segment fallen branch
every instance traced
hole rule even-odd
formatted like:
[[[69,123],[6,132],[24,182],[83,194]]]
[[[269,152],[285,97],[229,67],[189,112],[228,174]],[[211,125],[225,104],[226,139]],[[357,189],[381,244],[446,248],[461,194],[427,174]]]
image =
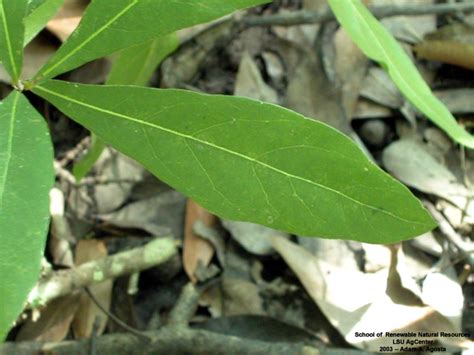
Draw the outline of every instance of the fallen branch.
[[[380,18],[403,15],[404,16],[415,16],[432,14],[436,15],[460,12],[474,12],[474,3],[454,3],[414,5],[412,4],[400,5],[384,5],[370,6],[369,9],[375,17]],[[246,27],[265,26],[288,26],[314,24],[335,20],[335,16],[329,8],[325,9],[326,10],[313,12],[304,10],[266,16],[249,16],[241,19],[241,23]]]
[[[173,238],[168,237],[155,239],[143,246],[109,256],[103,259],[91,261],[71,269],[57,271],[49,275],[44,279],[40,280],[30,294],[28,300],[28,306],[32,308],[44,305],[54,299],[95,283],[114,278],[135,273],[161,264],[167,261],[177,253],[177,249]]]

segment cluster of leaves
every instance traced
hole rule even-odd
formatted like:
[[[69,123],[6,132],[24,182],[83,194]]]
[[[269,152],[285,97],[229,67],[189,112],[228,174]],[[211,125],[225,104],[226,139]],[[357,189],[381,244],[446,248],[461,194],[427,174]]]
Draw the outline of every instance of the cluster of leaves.
[[[212,20],[237,10],[266,2],[261,0],[221,0],[183,1],[133,0],[91,1],[78,28],[34,77],[26,81],[21,80],[24,45],[36,35],[63,2],[56,0],[0,0],[0,58],[10,75],[15,89],[0,105],[0,282],[0,340],[24,307],[25,299],[37,279],[48,227],[48,193],[54,182],[53,150],[46,123],[21,92],[27,89],[51,103],[68,116],[93,132],[97,137],[138,161],[163,181],[190,197],[215,214],[230,219],[251,221],[297,234],[331,238],[351,239],[374,243],[390,243],[414,237],[434,227],[433,220],[410,191],[371,162],[351,139],[329,126],[280,107],[239,97],[213,96],[172,89],[162,90],[121,84],[144,85],[147,77],[174,42],[170,34],[179,29]],[[460,128],[447,110],[437,101],[396,42],[357,0],[343,1],[329,0],[337,17],[368,56],[380,62],[411,101],[458,142],[473,148],[472,137]],[[112,73],[106,86],[75,84],[51,79],[87,62],[123,50],[121,58],[127,63],[127,58],[146,61],[151,47],[163,47],[162,51],[152,50],[154,60],[144,66],[140,76],[118,69]],[[83,166],[76,166],[76,176],[82,177],[101,150],[99,143]]]

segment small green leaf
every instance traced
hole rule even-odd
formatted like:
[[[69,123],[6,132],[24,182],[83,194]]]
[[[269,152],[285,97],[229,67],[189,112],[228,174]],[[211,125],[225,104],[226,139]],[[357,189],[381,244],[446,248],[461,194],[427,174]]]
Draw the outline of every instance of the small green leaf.
[[[187,195],[212,212],[227,219],[250,221],[297,234],[331,238],[351,239],[375,243],[391,243],[419,235],[435,227],[433,220],[410,191],[371,162],[352,140],[336,130],[322,123],[277,106],[239,97],[213,96],[180,90],[143,88],[134,86],[100,86],[75,84],[58,81],[50,81],[35,88],[34,92],[50,102],[67,115],[95,133],[105,141],[141,163],[162,180]]]
[[[265,0],[203,0],[199,1],[191,0],[172,1],[168,0],[116,0],[112,1],[93,1],[88,7],[79,26],[51,59],[41,70],[35,80],[39,81],[56,76],[92,60],[147,41],[199,23],[207,22],[225,15],[237,10],[266,2]]]
[[[395,39],[377,20],[359,0],[329,0],[329,4],[338,20],[348,33],[352,39],[368,57],[378,62],[389,74],[396,85],[409,101],[457,142],[470,148],[474,148],[474,137],[463,129],[442,102],[437,99],[421,76],[413,63]]]
[[[31,10],[24,20],[25,26],[25,35],[24,44],[25,46],[44,28],[47,23],[56,13],[64,2],[64,0],[47,0],[35,5],[38,5],[33,9]]]
[[[110,72],[108,76],[106,84],[113,85],[128,85],[147,86],[154,72],[163,59],[164,59],[178,47],[179,43],[179,39],[176,33],[150,40],[142,44],[125,49],[119,52],[117,57],[114,61]]]
[[[14,92],[0,104],[0,266],[0,341],[4,338],[12,325],[23,309],[28,295],[38,279],[49,221],[49,193],[54,181],[52,144],[46,123],[20,92]]]
[[[100,157],[102,153],[106,146],[105,142],[93,133],[91,133],[91,139],[90,146],[87,152],[81,160],[74,164],[73,169],[73,174],[76,180],[79,181],[87,175],[87,174]]]
[[[145,43],[122,50],[114,61],[107,80],[107,84],[114,85],[129,85],[146,86],[160,62],[164,59],[178,47],[179,43],[179,39],[176,33],[154,39]],[[77,181],[81,180],[90,170],[102,153],[106,146],[104,142],[93,133],[90,147],[88,151],[82,159],[73,166],[73,173]]]
[[[16,83],[20,78],[23,60],[23,41],[25,28],[24,27],[23,21],[28,5],[28,0],[0,0],[0,60],[3,64],[8,72],[11,76],[14,83]]]

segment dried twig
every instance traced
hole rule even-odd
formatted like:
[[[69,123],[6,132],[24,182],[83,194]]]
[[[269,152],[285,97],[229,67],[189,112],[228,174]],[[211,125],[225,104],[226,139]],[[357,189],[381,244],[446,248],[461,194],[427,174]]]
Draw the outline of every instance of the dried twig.
[[[200,297],[200,293],[192,283],[188,283],[182,290],[177,302],[175,306],[170,313],[169,320],[169,324],[178,325],[187,325],[189,321],[194,314],[197,308],[199,299]]]
[[[107,279],[113,279],[117,277],[134,273],[159,265],[167,261],[177,253],[177,249],[173,238],[158,238],[141,247],[109,256],[103,259],[91,261],[71,269],[58,271],[53,273],[46,278],[41,280],[29,295],[28,301],[29,307],[35,307],[46,304],[56,298],[70,293],[76,290]]]
[[[67,152],[59,162],[60,166],[63,167],[67,166],[70,162],[75,160],[90,144],[90,136],[86,136],[88,137],[83,138],[76,146]]]
[[[335,20],[335,16],[328,7],[326,10],[314,12],[304,10],[266,16],[251,16],[245,17],[240,20],[243,25],[248,27],[261,26],[288,26],[314,24]],[[380,18],[403,15],[406,16],[415,16],[433,14],[446,14],[460,12],[474,12],[474,3],[448,3],[446,4],[430,4],[416,5],[412,4],[400,5],[386,5],[370,6],[369,9],[375,17]]]
[[[145,342],[148,342],[150,339],[143,334],[138,330],[128,325],[112,313],[105,308],[94,295],[87,286],[86,288],[85,286],[84,290],[88,296],[101,311],[109,318],[126,331],[133,334]]]

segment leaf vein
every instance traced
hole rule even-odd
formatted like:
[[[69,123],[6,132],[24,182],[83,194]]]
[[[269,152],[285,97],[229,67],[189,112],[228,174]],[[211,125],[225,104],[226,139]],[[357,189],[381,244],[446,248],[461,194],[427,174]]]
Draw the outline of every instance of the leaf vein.
[[[272,210],[278,214],[278,212],[276,209],[270,202],[268,194],[261,180],[256,171],[254,162],[253,164],[252,162],[252,169],[255,176],[259,184],[259,186],[264,195],[265,199],[267,204],[270,208]]]
[[[10,117],[10,122],[9,127],[7,147],[7,152],[5,166],[2,173],[2,178],[0,181],[0,212],[1,212],[3,205],[4,194],[6,182],[10,168],[11,158],[12,160],[13,140],[14,128],[17,106],[19,99],[19,94],[15,92],[14,96],[15,95],[12,107],[12,113]]]
[[[212,189],[216,192],[223,198],[231,205],[236,208],[238,207],[224,195],[216,186],[213,179],[211,177],[200,160],[195,153],[192,147],[191,147],[186,139],[184,139],[184,141],[187,147],[190,151],[192,155],[204,173],[211,185]]]
[[[17,80],[18,78],[18,70],[15,63],[13,55],[13,51],[10,36],[7,20],[4,7],[4,3],[3,0],[0,0],[0,16],[3,24],[5,36],[6,46],[7,44],[8,52],[9,60],[10,60],[13,73],[13,80]]]

